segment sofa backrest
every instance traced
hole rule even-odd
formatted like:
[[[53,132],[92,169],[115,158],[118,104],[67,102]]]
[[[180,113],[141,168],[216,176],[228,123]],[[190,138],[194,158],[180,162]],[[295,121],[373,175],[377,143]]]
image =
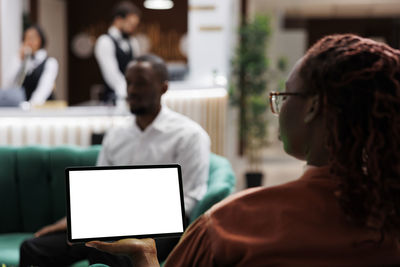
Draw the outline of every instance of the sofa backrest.
[[[75,166],[95,166],[101,146],[94,146],[86,148],[70,146],[49,147],[39,146],[31,146],[29,147],[0,147],[0,233],[19,232],[34,232],[46,225],[51,224],[65,215],[65,168]],[[213,205],[233,192],[236,180],[231,165],[227,159],[211,153],[207,193],[194,209],[190,217],[191,222]]]
[[[229,161],[225,158],[221,156],[211,153],[210,158],[209,176],[208,181],[208,186],[207,191],[204,197],[197,203],[192,212],[190,216],[190,222],[192,222],[212,206],[216,203],[227,197],[229,195],[235,190],[236,180],[232,167]]]
[[[63,216],[65,216],[65,176],[64,171],[65,167],[74,166],[94,166],[96,162],[98,154],[100,150],[100,146],[95,146],[87,148],[74,147],[70,146],[56,147],[31,146],[29,147],[0,147],[0,233],[15,232],[33,232],[45,225],[52,223]]]

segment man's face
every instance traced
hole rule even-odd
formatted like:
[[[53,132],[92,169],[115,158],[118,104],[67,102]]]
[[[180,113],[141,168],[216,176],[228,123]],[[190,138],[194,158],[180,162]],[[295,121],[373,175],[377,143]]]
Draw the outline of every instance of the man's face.
[[[161,82],[157,74],[153,71],[152,66],[149,62],[134,62],[134,63],[129,64],[125,75],[127,83],[127,100],[130,107],[131,112],[136,115],[142,115],[151,114],[155,112],[160,107],[160,103],[162,94],[166,91],[167,86],[165,82]]]
[[[123,19],[122,24],[122,32],[127,35],[132,35],[136,29],[140,21],[140,17],[134,14],[129,14]]]

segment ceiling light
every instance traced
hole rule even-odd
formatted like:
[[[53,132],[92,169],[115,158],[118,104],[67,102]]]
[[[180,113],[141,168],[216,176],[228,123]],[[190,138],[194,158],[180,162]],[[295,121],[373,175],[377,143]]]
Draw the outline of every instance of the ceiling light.
[[[146,0],[144,3],[144,7],[150,9],[156,9],[160,10],[171,9],[174,5],[174,4],[172,0]]]

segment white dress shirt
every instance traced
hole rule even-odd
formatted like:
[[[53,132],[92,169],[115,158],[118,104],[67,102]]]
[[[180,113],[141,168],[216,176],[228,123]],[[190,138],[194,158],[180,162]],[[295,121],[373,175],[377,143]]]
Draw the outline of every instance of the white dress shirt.
[[[101,166],[124,165],[166,164],[177,163],[181,165],[182,171],[183,189],[186,215],[189,216],[196,203],[203,197],[207,189],[207,183],[209,172],[210,140],[208,135],[197,123],[182,115],[168,109],[164,105],[154,121],[143,131],[138,127],[133,116],[130,125],[124,128],[116,128],[109,130],[103,141],[103,146],[97,161],[97,165]]]
[[[28,101],[33,105],[40,105],[44,104],[47,99],[53,91],[55,85],[55,81],[58,73],[58,63],[56,59],[50,56],[46,61],[43,72],[39,80],[37,87]],[[10,68],[11,75],[8,76],[12,79],[5,83],[8,85],[5,87],[22,87],[21,81],[19,81],[21,77],[17,77],[23,72],[24,76],[32,73],[47,57],[47,53],[45,49],[40,49],[35,53],[33,58],[29,56],[24,60],[15,59]]]
[[[115,46],[111,38],[106,34],[102,34],[96,42],[94,53],[102,74],[102,76],[107,84],[114,90],[116,94],[118,99],[123,99],[127,96],[126,87],[126,83],[125,78],[123,73],[119,70],[118,63],[116,56]],[[123,38],[121,32],[115,27],[109,27],[108,34],[112,36],[117,42],[122,50],[125,52],[129,51],[129,44],[127,40]],[[140,51],[138,42],[135,38],[131,37],[129,41],[133,51],[135,57],[139,55]]]

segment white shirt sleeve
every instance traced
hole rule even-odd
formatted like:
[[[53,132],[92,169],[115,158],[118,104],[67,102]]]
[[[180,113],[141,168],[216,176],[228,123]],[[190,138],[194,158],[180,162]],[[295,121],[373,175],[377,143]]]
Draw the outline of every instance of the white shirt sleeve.
[[[118,66],[118,62],[115,55],[115,48],[113,42],[108,35],[101,35],[97,41],[95,47],[95,56],[100,68],[102,75],[104,79],[107,83],[115,92],[118,98],[125,98],[127,94],[126,89],[126,83],[124,75],[120,71]]]
[[[177,152],[177,161],[182,165],[182,176],[184,196],[184,200],[186,215],[189,216],[195,205],[204,195],[207,189],[207,184],[209,173],[210,149],[210,140],[208,135],[201,128],[201,131],[197,131],[190,135],[187,135],[183,141],[181,142]]]
[[[58,63],[56,59],[52,57],[48,58],[45,64],[43,72],[39,80],[37,87],[33,93],[29,102],[34,105],[40,105],[44,104],[52,92],[55,85],[55,81],[58,73]]]
[[[12,61],[8,67],[9,68],[4,68],[5,72],[3,78],[3,80],[2,87],[7,88],[11,88],[16,86],[15,82],[17,74],[18,74],[21,68],[22,64],[22,62],[19,57],[15,57]]]
[[[109,148],[110,139],[111,131],[108,131],[105,135],[103,139],[102,146],[102,148],[99,154],[97,159],[96,166],[111,166],[112,164],[111,160],[107,157]]]
[[[142,52],[141,49],[138,39],[134,37],[133,36],[130,40],[130,43],[132,48],[133,54],[135,58],[142,55],[143,54],[143,50]]]

